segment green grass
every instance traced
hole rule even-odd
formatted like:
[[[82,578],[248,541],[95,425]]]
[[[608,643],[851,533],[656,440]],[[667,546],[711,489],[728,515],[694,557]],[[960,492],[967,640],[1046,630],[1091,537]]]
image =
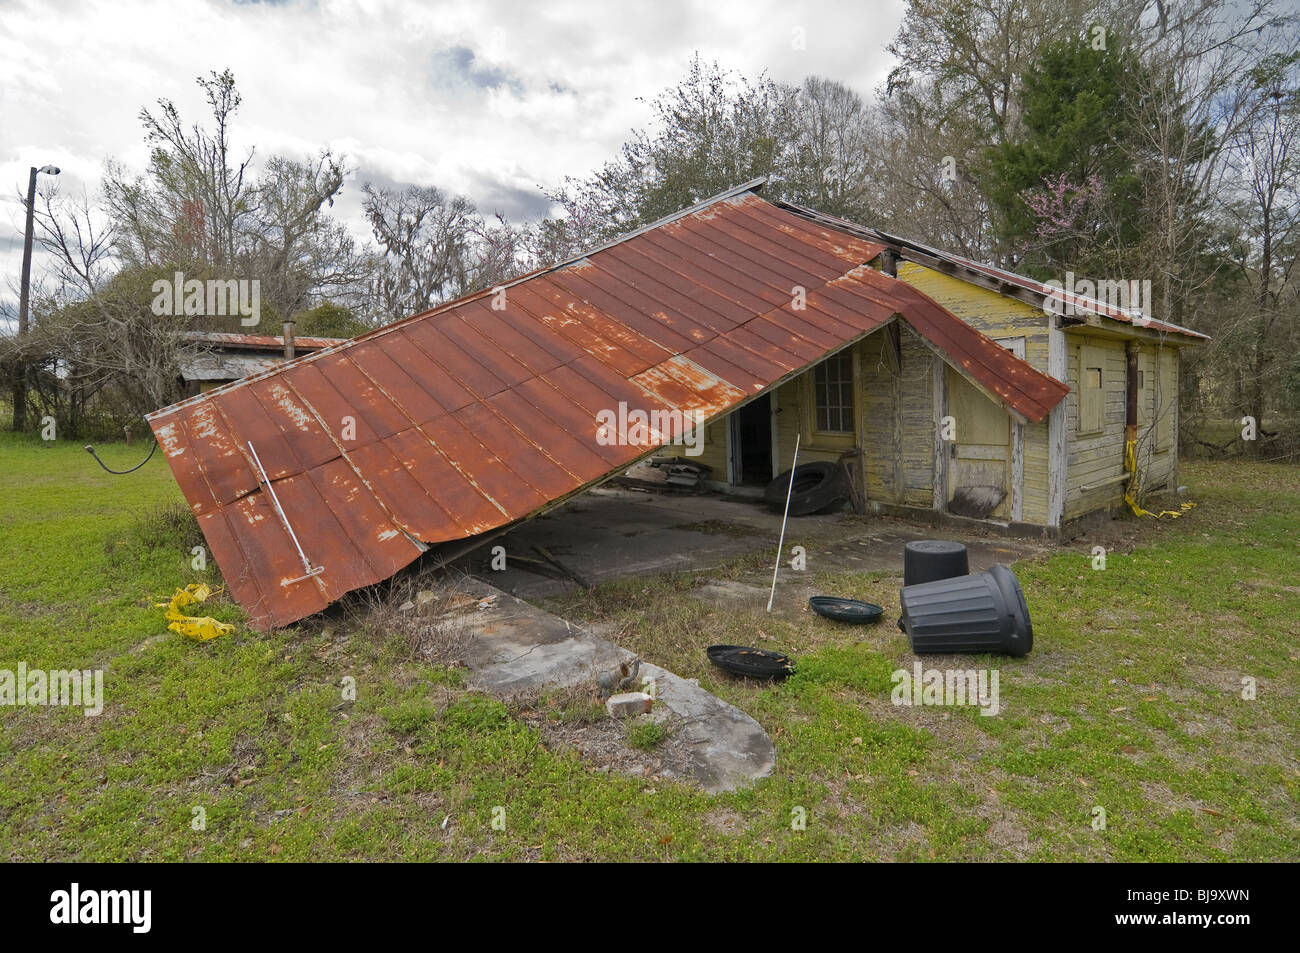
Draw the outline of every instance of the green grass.
[[[190,567],[195,527],[161,458],[129,476],[108,476],[76,445],[42,443],[0,434],[0,668],[104,668],[106,710],[97,718],[57,708],[0,708],[0,857],[20,860],[831,859],[959,860],[974,859],[1220,860],[1300,859],[1298,660],[1300,641],[1300,468],[1239,463],[1187,465],[1181,477],[1202,505],[1179,521],[1145,526],[1136,547],[1116,547],[1102,573],[1089,568],[1088,540],[1017,568],[1032,610],[1037,646],[1027,659],[984,657],[926,663],[999,670],[1002,714],[983,718],[973,708],[897,707],[890,703],[893,670],[912,666],[905,638],[895,629],[896,578],[828,571],[812,578],[820,587],[882,603],[890,612],[881,626],[845,627],[795,610],[778,617],[694,598],[704,581],[763,577],[768,558],[742,560],[720,571],[624,581],[554,603],[576,622],[604,622],[630,647],[740,706],[763,724],[779,749],[776,773],[751,789],[711,798],[684,784],[598,772],[567,750],[548,751],[539,732],[498,701],[467,692],[461,671],[423,663],[404,638],[334,616],[266,635],[246,629],[201,644],[167,631],[158,603],[187,582],[220,580]],[[795,654],[799,673],[780,685],[733,680],[706,666],[701,649],[712,642],[758,643]],[[601,717],[589,700],[558,697],[543,701],[548,717],[578,726]],[[104,448],[110,465],[137,462],[138,446]],[[201,610],[239,621],[239,610],[219,596]],[[659,744],[640,723],[627,726],[630,743]],[[1258,681],[1257,700],[1240,697],[1246,675]],[[1106,830],[1092,829],[1093,808],[1105,808]],[[792,828],[797,807],[807,812],[806,830]]]
[[[651,750],[658,746],[666,737],[666,730],[662,724],[654,721],[647,720],[648,716],[643,717],[628,724],[625,735],[626,743],[635,748],[643,750]]]

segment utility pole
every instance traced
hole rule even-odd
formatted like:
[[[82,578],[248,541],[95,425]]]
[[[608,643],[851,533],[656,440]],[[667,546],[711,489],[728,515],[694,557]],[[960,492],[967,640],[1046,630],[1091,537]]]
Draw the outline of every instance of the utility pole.
[[[60,169],[50,164],[40,168],[30,167],[26,206],[26,223],[21,275],[18,329],[19,346],[29,329],[29,292],[34,220],[34,206],[38,174],[59,175]],[[27,365],[25,359],[20,359],[13,388],[13,431],[19,432],[26,428],[27,376]]]

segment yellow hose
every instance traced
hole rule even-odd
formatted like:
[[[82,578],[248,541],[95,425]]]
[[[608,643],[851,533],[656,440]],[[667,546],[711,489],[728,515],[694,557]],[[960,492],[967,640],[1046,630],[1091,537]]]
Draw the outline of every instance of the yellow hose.
[[[1165,518],[1176,518],[1193,509],[1197,504],[1193,502],[1185,502],[1180,505],[1180,509],[1154,512],[1143,509],[1137,502],[1134,496],[1134,489],[1137,477],[1137,439],[1130,439],[1126,441],[1125,455],[1125,467],[1131,477],[1125,493],[1124,499],[1136,516],[1147,516],[1158,519]]]
[[[155,603],[156,607],[166,608],[165,618],[170,621],[169,629],[196,640],[202,641],[235,631],[236,627],[228,623],[220,622],[211,617],[190,617],[179,611],[185,606],[202,603],[213,594],[220,593],[220,589],[213,591],[206,583],[189,584],[183,589],[177,589],[169,603]]]

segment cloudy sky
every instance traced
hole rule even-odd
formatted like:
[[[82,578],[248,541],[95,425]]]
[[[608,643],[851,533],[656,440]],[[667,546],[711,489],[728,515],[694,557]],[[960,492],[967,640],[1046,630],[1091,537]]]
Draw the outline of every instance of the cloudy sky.
[[[205,117],[195,77],[210,70],[233,69],[243,100],[234,131],[237,144],[257,147],[257,154],[311,155],[324,145],[345,153],[356,170],[336,210],[359,235],[367,235],[358,198],[362,182],[434,185],[469,195],[484,212],[500,211],[515,219],[535,218],[547,209],[537,187],[587,173],[613,155],[632,129],[648,123],[647,99],[683,78],[692,53],[752,76],[765,68],[776,80],[797,82],[810,73],[830,76],[867,94],[885,78],[892,61],[884,49],[902,17],[902,0],[815,2],[752,0],[604,0],[389,2],[382,0],[292,0],[262,3],[227,0],[118,0],[76,3],[0,0],[0,297],[19,276],[23,218],[17,192],[25,188],[29,166],[61,166],[60,188],[95,192],[105,159],[114,158],[139,171],[147,160],[138,117],[140,108],[169,97],[192,122]]]

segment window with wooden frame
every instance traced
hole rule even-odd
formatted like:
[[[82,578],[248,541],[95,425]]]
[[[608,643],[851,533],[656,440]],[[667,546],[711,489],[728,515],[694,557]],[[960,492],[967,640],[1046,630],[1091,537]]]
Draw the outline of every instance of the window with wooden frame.
[[[1084,344],[1079,350],[1079,390],[1078,413],[1078,433],[1083,434],[1100,433],[1104,428],[1105,375],[1104,356],[1102,349]]]
[[[817,365],[813,374],[813,426],[815,432],[831,434],[854,434],[854,414],[853,361],[850,349],[845,349]]]

